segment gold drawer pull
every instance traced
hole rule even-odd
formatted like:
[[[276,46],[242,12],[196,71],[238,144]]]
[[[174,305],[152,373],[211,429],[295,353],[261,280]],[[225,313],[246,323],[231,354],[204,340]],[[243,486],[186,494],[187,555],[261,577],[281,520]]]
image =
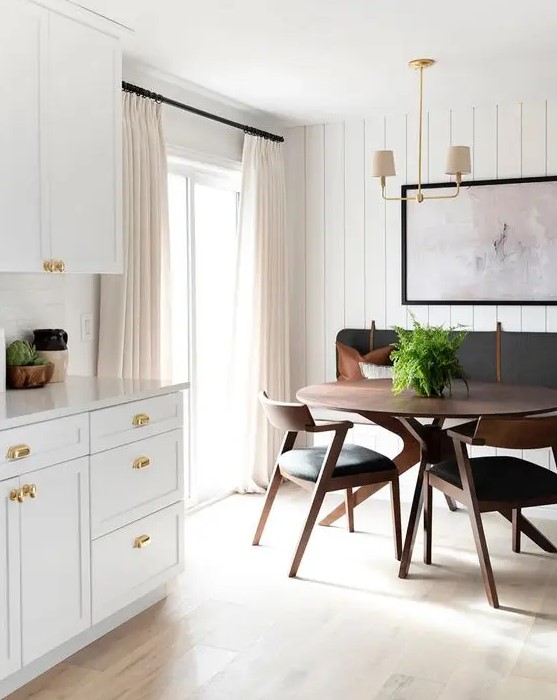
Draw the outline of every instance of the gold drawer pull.
[[[134,542],[134,548],[136,548],[141,549],[147,547],[150,543],[152,538],[148,535],[143,535],[138,537],[137,537]]]
[[[136,427],[140,427],[146,425],[150,422],[150,418],[148,414],[144,413],[140,413],[135,415],[132,420],[132,424]]]
[[[30,447],[24,444],[12,446],[7,450],[6,456],[7,460],[11,461],[21,459],[29,456],[31,452]]]
[[[134,460],[133,465],[133,469],[139,470],[142,469],[147,468],[150,466],[151,462],[149,457],[143,456]]]

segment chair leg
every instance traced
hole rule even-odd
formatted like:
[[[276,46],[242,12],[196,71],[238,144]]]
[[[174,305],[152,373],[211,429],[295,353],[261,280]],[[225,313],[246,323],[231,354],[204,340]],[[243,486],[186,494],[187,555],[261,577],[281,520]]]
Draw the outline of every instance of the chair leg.
[[[402,551],[402,527],[401,516],[400,493],[398,474],[391,482],[391,505],[392,511],[393,533],[395,549],[395,557],[397,561],[401,561]]]
[[[521,510],[520,508],[512,509],[512,550],[516,553],[520,553],[521,549],[521,528],[520,524]]]
[[[498,597],[484,531],[480,513],[476,506],[470,503],[468,506],[468,510],[479,560],[486,592],[488,600],[491,606],[495,608],[499,607]]]
[[[301,562],[311,534],[319,513],[326,491],[321,487],[317,486],[315,490],[309,512],[305,524],[301,533],[295,553],[290,568],[289,577],[295,577]]]
[[[425,490],[424,501],[424,563],[428,565],[432,564],[432,532],[433,496],[432,487],[430,484],[428,473],[426,471],[424,486]]]
[[[449,508],[450,512],[454,512],[458,510],[458,508],[455,500],[449,496],[445,494],[445,499]]]
[[[487,597],[491,606],[495,608],[500,607],[484,531],[471,468],[466,447],[456,439],[453,440],[462,486],[467,498],[467,508],[472,528]]]
[[[352,533],[354,530],[354,517],[353,496],[353,492],[352,488],[346,488],[345,503],[348,525],[348,531]]]
[[[268,517],[282,480],[279,468],[277,464],[274,471],[267,489],[266,495],[263,507],[257,527],[252,544],[254,546],[259,545]]]
[[[415,539],[419,525],[423,503],[424,485],[424,474],[427,463],[426,457],[422,457],[420,464],[412,503],[407,528],[399,573],[399,578],[406,578],[409,570]]]

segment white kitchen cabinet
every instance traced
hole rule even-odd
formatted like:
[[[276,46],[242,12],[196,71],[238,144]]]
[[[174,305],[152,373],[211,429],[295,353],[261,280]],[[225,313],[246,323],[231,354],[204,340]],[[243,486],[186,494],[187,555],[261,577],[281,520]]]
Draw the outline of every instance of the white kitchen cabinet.
[[[121,161],[121,51],[118,39],[62,15],[50,12],[47,72],[48,108],[47,133],[50,191],[50,258],[64,261],[66,272],[122,272],[122,243],[120,215]]]
[[[188,385],[89,377],[68,377],[65,383],[53,384],[34,392],[7,391],[0,421],[0,558],[0,699],[5,696],[165,596],[165,584],[184,570],[184,440],[181,390]]]
[[[0,680],[19,669],[21,665],[20,589],[20,544],[18,503],[10,500],[10,493],[17,490],[19,486],[19,478],[8,480],[0,482],[0,521],[2,525],[0,531]]]
[[[39,98],[42,81],[42,52],[46,49],[48,12],[40,7],[13,0],[0,0],[0,88],[4,97],[0,111],[0,217],[2,222],[0,237],[2,252],[0,256],[0,270],[10,272],[42,271],[44,259],[51,255],[42,191],[46,186],[44,163],[41,152],[44,145],[41,129],[42,112]]]
[[[98,17],[91,15],[91,26],[87,24],[88,15],[82,11],[76,17],[62,14],[24,0],[0,0],[0,86],[6,98],[0,110],[0,212],[2,223],[0,231],[0,272],[40,272],[52,261],[62,261],[67,272],[88,273],[122,273],[121,190],[121,50],[119,38],[99,28]]]
[[[83,458],[26,474],[20,478],[22,485],[36,486],[36,498],[26,497],[20,505],[21,529],[21,597],[22,660],[25,665],[86,629],[91,624],[90,587],[90,541],[88,475],[88,458]]]

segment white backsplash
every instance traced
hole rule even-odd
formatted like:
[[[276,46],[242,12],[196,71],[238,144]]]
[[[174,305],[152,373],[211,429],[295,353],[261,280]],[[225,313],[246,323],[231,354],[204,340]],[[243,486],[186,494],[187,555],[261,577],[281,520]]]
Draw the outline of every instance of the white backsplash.
[[[98,323],[98,296],[99,280],[97,275],[4,274],[0,275],[0,328],[4,328],[7,342],[20,337],[32,339],[32,330],[36,328],[64,328],[69,334],[69,373],[77,375],[94,375],[96,370]],[[81,314],[91,314],[93,318],[93,336],[91,340],[81,341]]]

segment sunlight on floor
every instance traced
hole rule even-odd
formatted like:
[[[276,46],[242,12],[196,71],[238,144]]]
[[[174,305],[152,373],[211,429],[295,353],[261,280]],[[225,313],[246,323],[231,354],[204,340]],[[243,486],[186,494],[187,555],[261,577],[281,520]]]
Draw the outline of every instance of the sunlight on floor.
[[[343,697],[349,700],[511,700],[530,697],[540,700],[557,699],[557,595],[557,560],[524,541],[525,554],[512,554],[510,526],[494,514],[484,518],[503,610],[493,610],[487,605],[466,512],[437,508],[434,514],[433,567],[421,563],[421,541],[419,537],[409,579],[398,580],[392,541],[389,504],[370,500],[356,511],[356,533],[348,534],[341,520],[338,527],[315,529],[297,579],[287,579],[288,564],[308,505],[306,493],[286,487],[276,502],[260,547],[249,546],[262,501],[261,496],[234,496],[194,514],[186,519],[188,556],[186,572],[173,586],[168,599],[78,654],[12,698],[42,700],[65,698],[84,700],[330,700]],[[540,524],[549,537],[557,538],[557,521]],[[328,504],[338,502],[338,496],[331,495]]]

